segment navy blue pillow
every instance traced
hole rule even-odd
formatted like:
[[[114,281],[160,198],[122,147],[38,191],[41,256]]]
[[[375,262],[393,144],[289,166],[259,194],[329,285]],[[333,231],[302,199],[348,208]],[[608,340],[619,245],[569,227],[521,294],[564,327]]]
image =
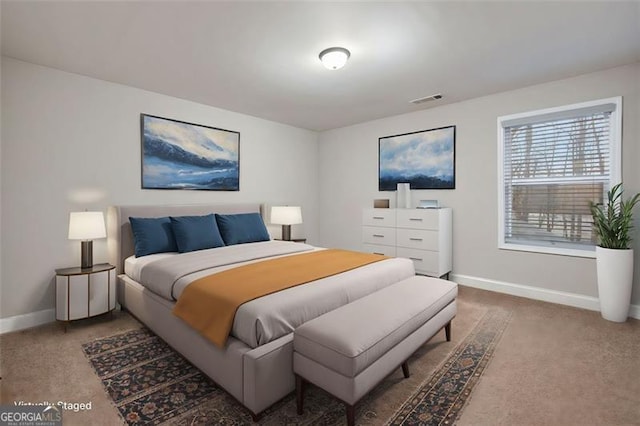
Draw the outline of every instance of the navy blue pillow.
[[[262,218],[259,213],[248,213],[244,214],[222,215],[215,214],[219,230],[226,245],[232,245],[237,244],[270,240],[270,237]]]
[[[176,252],[178,250],[172,229],[169,217],[151,218],[143,218],[129,217],[129,219],[134,237],[135,255],[137,257],[158,253],[169,252]]]
[[[213,214],[202,216],[190,216],[170,217],[171,224],[179,252],[182,253],[211,248],[220,247],[225,245]]]

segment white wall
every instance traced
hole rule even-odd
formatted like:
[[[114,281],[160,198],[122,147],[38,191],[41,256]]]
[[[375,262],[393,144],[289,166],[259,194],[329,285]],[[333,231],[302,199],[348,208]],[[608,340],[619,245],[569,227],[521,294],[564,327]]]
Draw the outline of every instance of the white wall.
[[[294,235],[304,235],[314,244],[318,236],[318,186],[317,133],[146,91],[85,77],[2,57],[1,83],[2,89],[1,225],[2,229],[1,260],[2,297],[0,303],[0,319],[54,308],[54,269],[79,264],[80,242],[67,240],[69,211],[103,209],[112,204],[201,203],[259,202],[273,204],[285,203],[303,206],[304,224],[294,229]],[[140,112],[232,130],[240,132],[240,192],[142,190],[140,174]],[[94,262],[107,262],[106,240],[95,240],[94,245]]]
[[[468,278],[531,286],[539,289],[571,293],[592,298],[597,296],[595,260],[590,259],[501,250],[497,249],[497,116],[621,95],[623,99],[623,174],[626,194],[640,192],[640,128],[640,63],[573,78],[507,92],[324,132],[319,136],[320,188],[320,241],[322,245],[357,249],[361,248],[361,211],[363,207],[372,207],[375,198],[390,198],[395,203],[395,192],[377,192],[378,137],[452,125],[456,125],[456,190],[412,191],[414,203],[420,199],[439,199],[442,205],[452,207],[454,215],[454,274]],[[634,285],[633,303],[640,304],[640,226],[636,226],[634,246],[636,270]],[[636,225],[640,225],[640,208],[636,208]]]

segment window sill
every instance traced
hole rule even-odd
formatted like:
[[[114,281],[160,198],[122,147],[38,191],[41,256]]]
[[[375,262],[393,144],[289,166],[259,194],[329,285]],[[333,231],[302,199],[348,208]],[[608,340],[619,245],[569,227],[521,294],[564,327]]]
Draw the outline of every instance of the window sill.
[[[508,243],[499,244],[498,248],[502,250],[522,251],[543,254],[549,254],[574,257],[591,258],[596,258],[595,246],[592,250],[587,250],[563,248],[546,247],[530,245],[523,245]]]

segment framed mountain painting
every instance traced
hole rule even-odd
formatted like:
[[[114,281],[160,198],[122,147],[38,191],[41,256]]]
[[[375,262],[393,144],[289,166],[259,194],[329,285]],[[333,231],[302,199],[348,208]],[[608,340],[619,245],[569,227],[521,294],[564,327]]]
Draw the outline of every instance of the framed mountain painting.
[[[239,191],[239,151],[240,133],[232,131],[144,114],[141,115],[142,163],[142,189],[179,189],[233,191]]]
[[[455,134],[456,126],[450,126],[384,137],[379,138],[379,191],[395,191],[398,183],[409,183],[411,189],[455,189]]]

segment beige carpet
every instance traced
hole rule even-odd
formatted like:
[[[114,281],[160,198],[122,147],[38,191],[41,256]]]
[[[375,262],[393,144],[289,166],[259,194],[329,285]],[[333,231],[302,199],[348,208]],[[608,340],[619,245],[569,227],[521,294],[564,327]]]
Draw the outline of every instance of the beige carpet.
[[[413,376],[403,381],[401,372],[393,373],[365,402],[359,414],[364,424],[384,424],[424,379],[429,376],[490,308],[499,307],[513,311],[513,315],[492,360],[472,395],[458,425],[640,425],[640,321],[631,320],[623,324],[614,324],[601,319],[598,313],[512,297],[484,291],[460,287],[459,313],[453,324],[453,341],[448,344],[440,334],[419,350],[411,362]],[[0,403],[11,404],[15,401],[83,402],[92,401],[92,410],[83,412],[65,412],[65,425],[101,424],[110,425],[122,422],[82,352],[80,344],[140,326],[126,313],[115,313],[113,319],[106,317],[74,323],[65,335],[56,323],[0,337]]]
[[[599,313],[472,289],[463,289],[464,295],[481,305],[509,306],[515,312],[491,362],[457,425],[462,426],[503,425],[630,425],[640,425],[640,321],[632,319],[620,324],[607,321],[601,318]]]

